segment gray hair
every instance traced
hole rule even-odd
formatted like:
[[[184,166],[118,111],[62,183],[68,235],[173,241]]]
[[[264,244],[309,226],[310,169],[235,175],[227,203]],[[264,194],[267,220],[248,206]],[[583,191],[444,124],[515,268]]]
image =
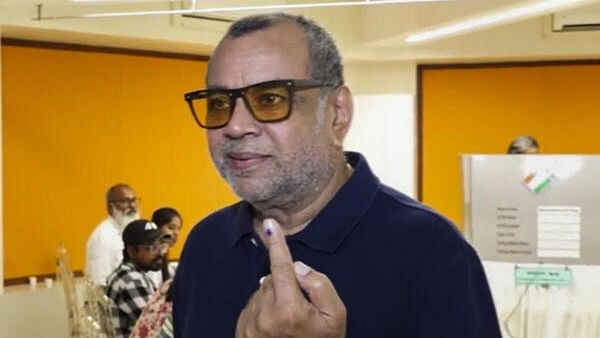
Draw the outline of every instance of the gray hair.
[[[109,188],[107,191],[105,196],[107,204],[111,202],[117,192],[122,189],[133,190],[133,189],[130,185],[123,183],[117,183]]]
[[[537,141],[534,137],[527,135],[522,135],[513,140],[509,146],[507,153],[510,154],[526,154],[528,150],[535,149],[535,150],[539,149],[539,145]]]
[[[262,14],[245,17],[233,23],[230,27],[224,38],[236,38],[257,31],[272,27],[278,24],[289,22],[294,24],[303,30],[308,47],[308,54],[310,67],[309,72],[312,79],[323,81],[326,86],[337,87],[344,84],[343,67],[341,57],[335,42],[329,33],[322,27],[317,24],[313,21],[302,16],[286,14],[287,13],[275,13],[273,14]]]

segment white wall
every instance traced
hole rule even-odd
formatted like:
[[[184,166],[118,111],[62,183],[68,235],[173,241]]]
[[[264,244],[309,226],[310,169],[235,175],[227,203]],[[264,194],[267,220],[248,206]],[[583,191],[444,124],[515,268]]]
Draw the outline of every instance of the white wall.
[[[359,62],[346,63],[345,70],[346,82],[355,95],[366,94],[416,94],[416,62],[414,61],[396,62]]]
[[[411,196],[415,196],[415,168],[414,119],[413,96],[409,94],[386,94],[384,95],[361,95],[355,96],[355,109],[352,126],[345,143],[346,149],[359,151],[364,154],[373,170],[383,182]]]
[[[416,196],[416,112],[415,108],[416,86],[416,66],[414,62],[389,62],[385,63],[368,63],[350,64],[346,66],[346,83],[354,94],[355,104],[355,111],[351,129],[345,143],[346,149],[359,151],[367,157],[372,168],[382,181],[412,197]]]

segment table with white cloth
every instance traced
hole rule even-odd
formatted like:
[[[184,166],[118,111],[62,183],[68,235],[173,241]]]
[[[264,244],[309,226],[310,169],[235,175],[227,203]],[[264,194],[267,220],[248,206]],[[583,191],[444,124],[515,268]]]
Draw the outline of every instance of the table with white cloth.
[[[504,338],[600,338],[600,266],[573,265],[566,267],[572,271],[574,285],[566,287],[538,285],[516,285],[514,273],[516,263],[484,261],[484,265],[497,310]],[[539,265],[527,264],[526,266],[541,266]],[[543,266],[553,266],[544,264]]]

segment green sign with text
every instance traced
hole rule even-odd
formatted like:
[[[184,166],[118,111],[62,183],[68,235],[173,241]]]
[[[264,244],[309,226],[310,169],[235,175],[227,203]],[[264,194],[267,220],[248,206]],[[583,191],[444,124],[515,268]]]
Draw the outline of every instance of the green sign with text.
[[[573,280],[572,271],[566,268],[540,267],[515,267],[515,281],[516,285],[526,285],[528,284],[550,286],[564,286],[568,287],[573,285]]]

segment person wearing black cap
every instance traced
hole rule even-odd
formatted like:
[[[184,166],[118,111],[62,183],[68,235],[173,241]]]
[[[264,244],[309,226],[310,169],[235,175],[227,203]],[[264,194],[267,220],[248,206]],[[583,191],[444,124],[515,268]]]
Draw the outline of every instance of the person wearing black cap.
[[[156,290],[156,285],[147,275],[147,271],[158,271],[162,267],[170,236],[161,232],[155,223],[144,219],[140,219],[129,223],[121,234],[124,246],[122,263],[111,273],[107,279],[106,294],[110,300],[113,326],[117,337],[128,337],[149,298]]]

